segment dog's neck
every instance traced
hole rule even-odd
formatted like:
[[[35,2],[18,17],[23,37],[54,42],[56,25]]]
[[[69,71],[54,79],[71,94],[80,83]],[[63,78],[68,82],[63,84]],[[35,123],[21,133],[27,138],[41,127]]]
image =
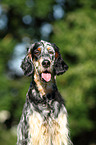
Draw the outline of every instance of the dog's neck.
[[[52,77],[51,80],[52,81],[46,82],[41,81],[39,75],[36,73],[34,73],[34,80],[36,84],[37,88],[40,93],[40,95],[41,97],[52,92],[53,92],[54,88],[55,85],[56,87],[55,77]]]

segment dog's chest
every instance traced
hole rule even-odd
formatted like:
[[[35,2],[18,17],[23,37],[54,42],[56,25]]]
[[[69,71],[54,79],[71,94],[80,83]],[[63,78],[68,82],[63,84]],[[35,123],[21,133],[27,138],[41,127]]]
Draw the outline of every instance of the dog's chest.
[[[34,112],[33,114],[29,116],[29,131],[28,135],[30,139],[29,140],[29,144],[27,145],[45,145],[43,144],[48,145],[64,145],[62,144],[66,141],[68,132],[67,128],[66,124],[67,126],[67,118],[66,114],[62,113],[62,110],[57,119],[51,118],[47,118],[49,119],[44,120],[40,114],[41,113],[39,113],[35,111]]]

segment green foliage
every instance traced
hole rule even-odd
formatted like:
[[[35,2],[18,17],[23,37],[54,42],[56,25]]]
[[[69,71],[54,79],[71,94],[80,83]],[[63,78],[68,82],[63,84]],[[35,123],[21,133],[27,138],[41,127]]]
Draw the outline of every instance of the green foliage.
[[[0,126],[0,144],[3,145],[13,145],[14,144],[15,145],[16,143],[16,135],[14,131],[15,130],[17,129],[13,128],[9,131],[5,131],[3,127],[2,129]]]
[[[51,10],[52,12],[52,5],[53,1],[51,0],[46,1],[44,0],[39,0],[41,1],[35,0],[35,16],[39,17],[41,19],[49,15],[48,14]]]
[[[96,70],[95,66],[96,58],[96,17],[95,4],[96,4],[95,0],[78,0],[72,1],[74,0],[68,0],[66,6],[63,6],[67,12],[62,19],[55,20],[53,17],[53,6],[57,3],[53,0],[33,0],[35,1],[27,0],[21,0],[23,1],[16,0],[10,1],[12,0],[4,0],[2,5],[8,17],[8,25],[6,29],[0,30],[0,91],[0,110],[6,110],[10,112],[11,116],[10,121],[11,119],[10,126],[6,123],[0,123],[0,140],[2,144],[12,145],[16,143],[16,134],[13,135],[11,129],[18,124],[22,111],[26,96],[25,96],[28,90],[30,83],[31,78],[14,76],[14,77],[10,76],[10,72],[8,66],[8,60],[12,58],[12,53],[16,44],[20,43],[25,37],[30,37],[34,42],[34,39],[41,39],[40,29],[42,24],[46,22],[50,23],[52,25],[53,31],[49,37],[49,39],[52,43],[56,43],[59,48],[61,53],[64,60],[69,66],[69,70],[63,75],[57,77],[57,85],[61,94],[64,97],[67,110],[68,110],[68,117],[71,133],[70,133],[73,139],[81,134],[85,132],[94,132],[95,128],[95,123],[96,119],[94,114],[96,114],[96,103],[95,99],[96,95]],[[28,25],[24,24],[22,21],[23,16],[30,15],[35,20]],[[94,143],[94,139],[89,141]],[[11,128],[8,130],[4,127]],[[85,143],[89,145],[89,142]]]

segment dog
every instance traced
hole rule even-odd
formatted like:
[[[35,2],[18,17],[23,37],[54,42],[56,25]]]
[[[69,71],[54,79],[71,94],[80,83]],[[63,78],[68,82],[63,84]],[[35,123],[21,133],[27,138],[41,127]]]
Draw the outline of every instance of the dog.
[[[69,137],[69,132],[67,120],[67,110],[66,110],[64,101],[61,96],[57,88],[56,83],[56,75],[58,75],[62,74],[68,70],[68,66],[64,61],[61,56],[59,49],[54,43],[50,43],[42,40],[39,42],[37,42],[31,45],[26,56],[25,57],[22,62],[21,67],[23,69],[24,73],[26,76],[30,76],[32,77],[32,81],[29,88],[28,92],[26,96],[26,100],[21,118],[20,122],[17,129],[17,145],[72,145],[72,143]]]

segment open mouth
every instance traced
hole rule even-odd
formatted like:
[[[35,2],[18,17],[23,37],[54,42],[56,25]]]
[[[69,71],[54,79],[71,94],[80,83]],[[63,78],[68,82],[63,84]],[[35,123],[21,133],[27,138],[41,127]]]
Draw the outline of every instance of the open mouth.
[[[51,80],[51,73],[47,71],[46,71],[42,73],[41,74],[41,80],[45,80],[43,81],[48,82]]]

